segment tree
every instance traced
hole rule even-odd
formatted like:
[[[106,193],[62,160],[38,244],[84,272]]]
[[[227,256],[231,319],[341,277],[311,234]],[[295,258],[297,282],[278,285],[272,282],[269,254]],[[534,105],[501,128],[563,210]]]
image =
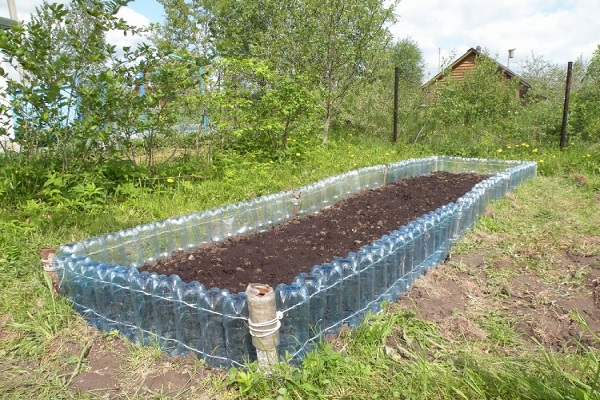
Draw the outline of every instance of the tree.
[[[393,67],[399,67],[401,79],[405,85],[416,86],[420,86],[424,76],[424,62],[422,52],[417,43],[411,39],[405,38],[392,44],[388,50],[390,61]]]
[[[437,89],[437,98],[433,99],[428,108],[429,116],[439,123],[448,125],[455,124],[460,124],[467,126],[483,121],[493,124],[499,122],[518,111],[522,105],[515,95],[519,85],[518,79],[507,79],[498,68],[497,63],[490,58],[478,56],[475,60],[475,68],[467,71],[461,80],[454,78],[450,75]]]
[[[394,96],[393,90],[395,77],[394,70],[397,65],[400,69],[399,101],[399,127],[404,137],[413,129],[416,122],[415,111],[422,102],[420,87],[424,69],[424,64],[421,51],[416,43],[408,38],[403,40],[391,43],[374,59],[370,73],[363,75],[360,80],[360,84],[349,90],[342,106],[338,124],[355,132],[366,132],[370,135],[391,138],[392,126],[392,103]]]
[[[575,88],[572,98],[572,108],[571,125],[574,129],[576,133],[581,135],[582,140],[600,142],[600,46],[599,44],[585,70],[584,75],[579,86]]]
[[[360,84],[360,78],[369,73],[376,57],[387,44],[391,37],[386,26],[394,20],[393,10],[396,2],[384,3],[379,0],[324,0],[297,0],[286,2],[264,0],[259,2],[235,0],[204,0],[202,6],[210,17],[209,25],[216,52],[220,56],[239,60],[253,58],[265,60],[276,74],[291,78],[302,77],[303,84],[308,84],[321,100],[323,127],[323,142],[327,142],[332,121],[339,111],[344,98],[350,89]]]
[[[66,7],[62,4],[50,4],[45,2],[37,8],[30,22],[17,24],[7,31],[0,32],[0,48],[6,62],[16,68],[20,67],[23,74],[21,81],[9,77],[7,98],[11,98],[12,111],[16,120],[15,135],[23,151],[30,155],[36,155],[42,145],[61,157],[63,170],[67,169],[69,149],[74,142],[85,142],[89,133],[76,129],[74,121],[78,118],[78,104],[77,88],[84,84],[86,77],[96,72],[99,67],[115,54],[115,48],[104,42],[104,34],[110,29],[130,30],[125,22],[115,16],[119,8],[128,2],[124,0],[105,2],[98,0],[79,0]]]
[[[208,31],[208,23],[210,18],[200,1],[196,0],[187,1],[185,0],[157,0],[163,7],[165,11],[165,21],[161,24],[153,24],[150,38],[159,50],[168,53],[188,53],[194,56],[202,56],[208,59],[213,55],[212,44],[211,38]]]

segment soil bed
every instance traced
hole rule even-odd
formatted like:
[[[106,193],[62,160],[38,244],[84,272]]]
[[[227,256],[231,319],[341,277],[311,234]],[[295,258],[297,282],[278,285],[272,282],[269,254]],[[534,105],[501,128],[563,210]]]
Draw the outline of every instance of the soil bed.
[[[274,287],[280,283],[289,284],[300,272],[310,272],[313,266],[327,262],[355,251],[406,224],[420,216],[458,199],[487,176],[472,174],[457,174],[445,172],[436,172],[429,175],[407,178],[380,188],[359,193],[315,214],[292,219],[267,231],[229,238],[225,241],[204,245],[191,252],[176,251],[172,257],[142,266],[139,271],[150,271],[166,275],[177,274],[186,282],[197,280],[208,288],[217,287],[226,289],[233,293],[244,291],[248,283],[255,282],[265,283]]]

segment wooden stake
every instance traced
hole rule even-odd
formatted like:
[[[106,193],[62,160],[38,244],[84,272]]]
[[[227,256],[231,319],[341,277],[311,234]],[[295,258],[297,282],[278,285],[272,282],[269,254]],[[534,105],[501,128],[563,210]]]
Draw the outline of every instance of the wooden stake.
[[[246,293],[248,301],[249,315],[249,327],[253,345],[257,351],[257,360],[260,367],[269,372],[272,366],[278,362],[277,346],[279,343],[279,331],[281,315],[276,312],[275,291],[268,285],[254,283],[247,286]]]
[[[56,253],[56,249],[51,247],[44,247],[40,249],[42,266],[46,274],[47,273],[51,280],[55,294],[59,294],[59,283],[58,278],[53,267],[52,261]]]

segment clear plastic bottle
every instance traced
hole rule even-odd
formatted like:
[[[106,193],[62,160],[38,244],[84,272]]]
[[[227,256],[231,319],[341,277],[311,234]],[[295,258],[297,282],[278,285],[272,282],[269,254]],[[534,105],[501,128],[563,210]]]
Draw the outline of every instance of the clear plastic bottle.
[[[229,360],[227,354],[224,328],[223,321],[223,304],[229,293],[226,289],[213,288],[202,293],[200,300],[200,321],[202,328],[203,346],[206,357],[206,361],[211,365],[219,367],[225,367],[229,365]]]
[[[209,238],[211,242],[219,242],[223,241],[226,237],[223,231],[222,223],[221,218],[221,209],[213,209],[205,211],[203,216],[206,220],[207,232]]]
[[[384,256],[384,247],[383,249],[377,241],[371,245],[364,246],[363,249],[371,254],[373,274],[373,299],[370,310],[374,313],[381,311],[380,304],[383,300],[383,295],[387,290],[387,273]]]
[[[132,324],[136,326],[137,328],[133,336],[130,340],[135,343],[143,344],[146,343],[145,339],[148,335],[149,329],[150,331],[149,322],[152,318],[147,315],[147,307],[145,299],[146,295],[144,289],[148,272],[143,272],[141,273],[134,269],[129,275],[130,303],[129,307],[131,308],[134,319]]]
[[[99,236],[91,238],[84,241],[83,243],[85,250],[85,256],[89,257],[95,261],[104,263],[108,262],[109,258],[106,249],[106,244],[103,236]]]
[[[343,319],[343,287],[342,272],[339,265],[331,263],[324,264],[313,267],[312,273],[321,276],[323,288],[324,286],[325,296],[324,332],[328,334],[335,333],[341,327],[341,323]]]
[[[144,264],[144,260],[143,253],[140,245],[139,238],[140,232],[138,227],[127,229],[120,232],[120,234],[122,245],[125,255],[125,261],[120,265],[126,265],[134,267],[138,267]]]
[[[234,295],[228,295],[225,299],[223,305],[225,339],[228,358],[240,364],[251,362],[256,360],[256,351],[252,344],[252,338],[249,332],[247,320],[249,316],[247,298],[246,293],[241,292]]]
[[[154,283],[152,294],[154,324],[153,322],[154,331],[158,336],[160,346],[164,351],[171,352],[175,350],[177,346],[176,338],[177,334],[177,319],[175,313],[177,304],[176,293],[175,289],[177,285],[181,285],[181,279],[176,275],[166,276],[160,274]]]
[[[394,251],[394,240],[392,236],[388,235],[384,235],[377,243],[383,251],[383,261],[386,274],[386,285],[385,290],[382,294],[382,300],[390,302],[396,300],[395,291],[394,287],[398,278],[398,267],[396,261],[396,254]]]
[[[427,270],[435,265],[434,255],[436,230],[438,228],[435,223],[434,214],[433,212],[430,212],[421,217],[421,222],[423,229],[423,244],[422,248],[423,254],[423,262],[421,266],[421,274],[425,274]]]
[[[87,258],[81,266],[83,290],[82,291],[82,300],[81,307],[83,312],[82,314],[87,321],[93,326],[97,327],[101,327],[101,318],[97,312],[96,290],[99,288],[96,279],[98,265]]]
[[[156,251],[157,258],[164,258],[169,257],[176,248],[174,243],[171,225],[169,221],[158,221],[153,223],[154,225],[154,230],[156,237],[156,243],[158,247]]]
[[[96,260],[107,263],[113,263],[119,265],[128,265],[125,254],[120,233],[118,232],[114,232],[102,236],[104,243],[105,248],[104,251],[105,255],[100,260],[100,258]]]
[[[98,318],[94,319],[95,326],[99,329],[108,332],[116,330],[118,326],[115,320],[115,314],[112,301],[111,281],[111,272],[114,267],[112,264],[101,264],[96,268],[95,283],[94,281],[95,307],[94,311],[98,314]]]
[[[412,283],[416,275],[416,270],[418,269],[419,261],[418,255],[416,255],[417,251],[415,244],[416,244],[416,240],[415,240],[419,233],[415,230],[416,224],[414,221],[404,226],[400,230],[404,238],[405,248],[405,281],[408,288]]]
[[[256,229],[256,219],[254,215],[253,216],[254,206],[252,200],[248,200],[238,203],[237,204],[236,216],[237,224],[237,234],[240,235],[252,232]]]
[[[77,257],[65,256],[65,275],[61,287],[62,293],[73,305],[74,310],[78,313],[83,315],[86,309],[83,305],[86,303],[86,298],[84,293],[87,283],[83,275],[83,269],[82,269],[85,258],[83,257]]]
[[[424,261],[424,245],[423,226],[423,222],[421,216],[407,226],[412,230],[412,239],[413,259],[413,267],[411,271],[411,282],[414,282],[421,274],[421,269],[423,265]]]
[[[371,302],[374,300],[374,273],[372,265],[373,263],[373,257],[370,251],[364,249],[364,247],[357,252],[357,269],[359,276],[359,280],[360,288],[359,292],[360,302],[360,308],[357,317],[360,323],[364,318],[366,314],[370,309]]]
[[[168,220],[168,224],[172,243],[171,253],[174,250],[185,250],[189,248],[190,240],[188,236],[187,223],[187,219],[183,216],[179,216]]]
[[[291,354],[297,354],[297,358],[302,358],[303,354],[303,349],[309,338],[310,304],[307,289],[302,285],[295,284],[289,285],[283,284],[279,284],[275,289],[276,306],[277,310],[283,312],[283,319],[281,320],[280,335],[280,341],[278,349],[280,355]]]
[[[119,322],[118,329],[122,335],[131,341],[135,340],[137,334],[136,319],[134,312],[131,306],[131,299],[130,278],[135,268],[126,268],[118,266],[112,269],[111,274],[111,298],[112,308],[114,312],[109,318]]]
[[[203,352],[202,328],[200,321],[199,305],[202,294],[205,290],[204,286],[196,281],[185,283],[177,280],[174,287],[176,302],[175,301],[176,333],[177,346],[173,352],[174,355],[184,355],[191,351],[195,353],[200,358]]]
[[[222,211],[220,216],[223,235],[226,238],[231,237],[237,234],[238,230],[237,215],[240,207],[240,203],[234,203],[225,206],[221,208]]]
[[[356,257],[356,253],[348,253],[345,258],[340,258],[332,260],[332,264],[338,265],[341,271],[343,282],[342,286],[343,290],[343,307],[342,320],[351,327],[355,327],[360,323],[358,311],[361,309],[360,304],[360,275],[358,269],[358,265]]]
[[[158,248],[158,244],[157,239],[154,228],[154,224],[148,224],[139,226],[139,240],[140,246],[143,256],[143,262],[148,263],[156,261],[159,255],[157,250]]]
[[[452,221],[452,215],[450,211],[455,206],[454,203],[450,203],[439,208],[436,212],[436,220],[439,227],[437,231],[435,253],[434,258],[437,263],[442,263],[445,259],[449,251],[450,231],[450,225]]]
[[[297,285],[303,286],[306,288],[309,298],[310,315],[309,322],[309,333],[311,337],[319,334],[323,331],[326,299],[326,295],[321,275],[312,273],[311,274],[301,273],[294,279],[293,283]]]
[[[397,269],[397,278],[394,285],[394,295],[397,300],[407,289],[410,283],[407,273],[411,270],[409,266],[407,270],[408,244],[409,239],[406,234],[407,230],[405,226],[400,229],[392,232],[390,235],[393,241],[393,262]]]

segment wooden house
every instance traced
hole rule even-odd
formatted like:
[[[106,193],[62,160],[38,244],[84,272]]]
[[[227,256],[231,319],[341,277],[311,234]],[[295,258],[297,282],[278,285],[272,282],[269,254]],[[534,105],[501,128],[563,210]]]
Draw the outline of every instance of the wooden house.
[[[466,73],[476,67],[476,59],[479,57],[484,57],[494,62],[497,66],[502,78],[515,79],[519,79],[519,85],[515,95],[517,99],[522,99],[531,87],[529,83],[522,79],[515,73],[505,66],[492,59],[480,51],[480,47],[476,48],[470,48],[467,52],[457,59],[450,65],[427,82],[422,87],[423,90],[428,91],[428,97],[432,98],[436,97],[435,88],[438,84],[443,84],[449,76],[456,80],[462,81]]]

